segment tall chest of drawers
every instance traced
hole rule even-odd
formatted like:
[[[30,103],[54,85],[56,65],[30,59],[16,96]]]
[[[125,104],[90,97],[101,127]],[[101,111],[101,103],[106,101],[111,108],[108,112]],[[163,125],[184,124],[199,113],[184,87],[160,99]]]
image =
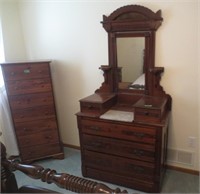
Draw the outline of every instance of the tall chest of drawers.
[[[62,144],[60,140],[56,111],[54,100],[53,87],[51,77],[50,65],[50,61],[40,61],[38,62],[27,62],[7,63],[1,64],[5,85],[9,103],[14,127],[20,153],[21,160],[24,162],[30,162],[34,160],[51,157],[62,159],[64,156]]]

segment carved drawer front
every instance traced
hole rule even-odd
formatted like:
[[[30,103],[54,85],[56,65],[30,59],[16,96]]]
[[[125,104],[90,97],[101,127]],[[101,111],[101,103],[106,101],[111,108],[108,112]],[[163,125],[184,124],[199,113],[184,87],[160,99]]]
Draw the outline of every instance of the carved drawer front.
[[[145,161],[154,162],[155,160],[155,146],[147,144],[143,144],[135,143],[113,139],[102,137],[84,134],[82,137],[82,141],[84,148],[85,149],[98,152],[120,156],[130,158],[137,159]]]
[[[116,124],[109,122],[100,122],[92,120],[82,119],[81,121],[82,129],[81,129],[83,133],[85,133],[102,136],[121,139],[126,140],[151,144],[155,144],[156,138],[155,140],[156,134],[156,128],[154,127],[148,127],[124,125]]]
[[[22,137],[20,136],[25,136],[30,134],[34,134],[39,132],[43,132],[56,131],[58,130],[57,122],[55,117],[50,118],[52,119],[38,120],[34,121],[26,122],[15,123],[15,129],[17,136]]]
[[[157,109],[151,109],[139,108],[135,108],[135,121],[139,121],[146,122],[144,121],[153,122],[160,121],[161,119],[161,110]]]
[[[42,145],[34,145],[34,146],[21,149],[20,148],[21,152],[20,151],[21,155],[20,155],[23,161],[24,160],[29,160],[39,158],[37,159],[44,157],[44,156],[48,156],[60,153],[62,151],[60,145],[57,143],[53,144]]]
[[[144,162],[125,158],[109,155],[93,152],[89,151],[85,151],[84,153],[85,159],[84,165],[87,167],[102,170],[107,172],[111,172],[115,173],[119,175],[131,177],[136,177],[140,179],[153,179],[155,169],[154,164],[148,162]]]
[[[49,92],[52,90],[51,82],[52,81],[48,78],[44,79],[35,79],[27,80],[13,81],[9,81],[6,83],[7,91],[8,95],[27,94],[32,93]]]
[[[98,114],[99,113],[100,115],[101,111],[101,104],[94,103],[82,102],[81,103],[81,112],[94,113],[94,114],[97,113]]]
[[[24,95],[10,96],[9,99],[10,104],[13,109],[21,109],[28,108],[36,106],[53,105],[54,103],[53,97],[51,92],[47,93],[30,94]]]
[[[54,130],[49,130],[48,132],[46,131],[41,132],[32,134],[28,134],[25,136],[19,136],[18,139],[18,143],[20,148],[26,147],[29,146],[41,145],[44,146],[41,144],[49,144],[59,142],[58,132]]]
[[[4,77],[5,81],[12,80],[20,80],[29,79],[42,78],[49,77],[50,72],[48,63],[42,63],[32,64],[26,63],[28,64],[12,64],[4,65],[3,69]]]
[[[15,122],[23,122],[36,120],[52,118],[53,117],[54,119],[55,115],[55,111],[54,107],[42,106],[44,107],[35,107],[27,109],[22,110],[24,109],[14,110],[13,113],[13,118]]]
[[[104,113],[113,106],[116,101],[116,95],[112,94],[97,94],[97,93],[90,96],[80,100],[80,104],[81,112],[84,113],[91,113],[95,115],[99,115]]]

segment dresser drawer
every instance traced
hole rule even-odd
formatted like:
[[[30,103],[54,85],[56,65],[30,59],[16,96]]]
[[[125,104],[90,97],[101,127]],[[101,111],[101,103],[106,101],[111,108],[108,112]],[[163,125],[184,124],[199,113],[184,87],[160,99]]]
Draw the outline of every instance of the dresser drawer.
[[[139,108],[135,108],[135,121],[141,122],[139,121],[146,122],[144,121],[151,122],[157,122],[161,121],[161,112],[160,110],[152,109]]]
[[[86,167],[93,168],[109,172],[112,172],[116,174],[131,177],[136,177],[140,179],[153,179],[155,171],[155,169],[154,164],[151,163],[134,160],[129,159],[120,157],[103,154],[89,151],[85,151],[84,153],[85,161],[84,159],[84,164]]]
[[[47,93],[40,93],[32,94],[22,95],[18,95],[10,96],[9,99],[10,106],[14,109],[21,109],[28,108],[36,106],[54,105],[54,100],[52,95],[53,94],[49,92]]]
[[[81,102],[81,112],[85,112],[90,113],[99,114],[103,113],[101,109],[101,104],[91,103],[85,102]]]
[[[17,135],[17,136],[21,137],[22,136],[26,136],[30,134],[34,134],[36,133],[43,132],[54,131],[54,130],[58,131],[58,129],[57,122],[55,117],[50,118],[52,119],[39,120],[26,122],[21,122],[15,123],[15,131]]]
[[[51,82],[52,81],[48,78],[44,79],[40,79],[26,80],[14,81],[10,81],[6,82],[7,91],[8,95],[28,94],[31,93],[49,92],[52,90]]]
[[[153,181],[153,179],[149,180],[142,180],[137,177],[131,177],[119,175],[116,173],[100,170],[94,168],[90,168],[86,167],[85,170],[85,174],[84,176],[99,180],[106,182],[109,182],[113,184],[121,185],[125,187],[131,188],[135,190],[142,190],[143,192],[133,192],[136,193],[144,193],[144,192],[149,193],[155,193],[156,184]]]
[[[25,147],[27,148],[20,149],[20,154],[21,158],[24,162],[24,160],[28,160],[35,159],[33,160],[39,159],[41,158],[50,156],[56,154],[60,154],[62,151],[60,145],[57,143],[53,144],[40,145],[36,145],[29,147]]]
[[[85,98],[80,100],[80,104],[81,112],[83,113],[87,113],[91,114],[91,113],[95,115],[99,115],[104,113],[112,107],[116,102],[117,96],[114,94],[110,94],[102,93],[104,94],[99,93],[95,93],[95,94],[89,96]]]
[[[82,139],[82,146],[87,150],[99,152],[118,156],[146,161],[153,162],[155,161],[155,146],[153,145],[145,144],[133,143],[128,141],[124,141],[112,138],[113,139],[108,138],[91,135],[83,134]]]
[[[15,122],[22,122],[38,120],[46,119],[50,118],[54,118],[55,116],[55,111],[54,107],[50,106],[51,107],[45,106],[43,107],[38,107],[26,109],[13,110],[13,118]]]
[[[101,136],[114,138],[118,138],[124,140],[128,140],[138,142],[146,143],[151,144],[155,144],[156,140],[156,128],[154,127],[148,127],[136,125],[126,125],[110,122],[106,122],[102,121],[102,122],[95,120],[91,120],[83,119],[81,120],[81,124],[82,128],[81,129],[83,133],[91,134]]]
[[[3,73],[5,81],[12,80],[20,80],[29,79],[42,78],[49,77],[50,72],[49,67],[49,63],[46,63],[42,62],[40,63],[35,64],[31,63],[15,64],[9,64],[3,65]]]
[[[58,143],[59,141],[58,132],[55,130],[48,130],[50,131],[45,131],[32,134],[28,134],[23,136],[18,136],[18,144],[20,148],[26,147],[29,146],[34,146],[38,145],[47,144]]]

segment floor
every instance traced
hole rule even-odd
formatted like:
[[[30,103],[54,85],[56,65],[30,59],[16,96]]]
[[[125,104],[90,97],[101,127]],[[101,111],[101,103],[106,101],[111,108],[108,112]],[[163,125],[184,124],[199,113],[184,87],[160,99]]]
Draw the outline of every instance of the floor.
[[[199,184],[199,176],[180,172],[178,171],[171,170],[167,170],[166,174],[161,191],[161,193],[200,193]],[[44,168],[48,168],[56,170],[59,173],[67,173],[76,176],[82,177],[81,170],[81,166],[80,151],[75,149],[67,148],[65,148],[65,159],[63,160],[48,159],[35,162],[34,164],[38,164],[44,167]],[[18,185],[20,186],[25,185],[33,185],[42,187],[46,188],[62,193],[69,193],[71,194],[72,192],[59,188],[54,184],[50,184],[44,183],[39,180],[35,180],[30,178],[26,176],[22,173],[17,171],[15,174],[18,181]],[[126,189],[129,193],[143,193],[143,192],[127,188],[120,186],[107,183],[105,184],[114,190],[117,186],[118,187],[122,190]],[[95,181],[100,182],[100,181],[95,180]]]

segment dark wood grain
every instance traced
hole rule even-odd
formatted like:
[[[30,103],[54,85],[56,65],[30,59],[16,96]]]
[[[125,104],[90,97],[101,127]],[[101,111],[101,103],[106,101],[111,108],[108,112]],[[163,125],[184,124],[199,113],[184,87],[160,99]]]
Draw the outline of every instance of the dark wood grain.
[[[24,61],[26,62],[6,63],[1,64],[4,79],[10,107],[12,118],[21,158],[23,162],[31,162],[35,160],[51,157],[62,159],[64,156],[63,148],[60,139],[58,122],[57,121],[56,109],[54,99],[53,87],[51,77],[50,65],[50,61],[34,61],[36,62]]]
[[[6,159],[6,150],[5,146],[1,142],[1,165],[2,163],[1,172],[1,192],[6,193],[57,193],[53,191],[42,188],[33,186],[23,186],[20,188],[18,188],[15,176],[12,172],[18,170],[22,172],[26,175],[34,179],[38,179],[49,184],[53,183],[57,185],[58,187],[78,193],[127,193],[127,190],[120,190],[119,188],[113,189],[110,188],[104,184],[89,180],[75,176],[65,173],[58,173],[54,170],[47,168],[46,169],[39,165],[29,165],[20,163],[19,161],[14,159],[10,160]]]
[[[109,64],[100,67],[104,74],[104,81],[94,94],[80,100],[80,112],[76,114],[79,131],[81,150],[82,168],[82,172],[84,176],[110,182],[143,191],[156,193],[160,191],[166,167],[168,131],[169,120],[171,107],[171,99],[170,95],[166,94],[162,86],[160,85],[161,75],[164,71],[164,67],[155,67],[155,46],[156,32],[163,20],[160,10],[155,13],[151,10],[145,7],[137,5],[129,5],[117,9],[108,16],[103,16],[102,24],[108,35]],[[116,43],[118,37],[143,37],[145,40],[145,47],[143,71],[145,75],[145,85],[144,89],[128,89],[129,83],[119,83],[121,80],[121,68],[117,66],[117,48]],[[102,119],[101,115],[110,110],[123,111],[127,111],[134,114],[134,121],[128,122],[111,119]]]

